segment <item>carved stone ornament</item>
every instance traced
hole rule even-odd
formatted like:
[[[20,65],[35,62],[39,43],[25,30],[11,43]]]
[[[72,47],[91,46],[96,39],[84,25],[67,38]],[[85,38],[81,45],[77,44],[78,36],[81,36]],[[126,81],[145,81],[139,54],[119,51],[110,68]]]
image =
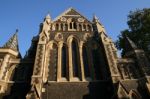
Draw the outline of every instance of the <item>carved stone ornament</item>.
[[[63,39],[63,35],[61,33],[57,33],[55,36],[55,40],[58,41],[64,40]]]
[[[78,22],[84,22],[84,19],[82,18],[78,18]]]
[[[90,34],[89,33],[85,33],[83,37],[84,40],[86,41],[90,36]]]
[[[69,22],[73,21],[72,20],[72,18],[70,18],[66,21]]]
[[[61,17],[61,21],[66,22],[67,19],[65,17]]]

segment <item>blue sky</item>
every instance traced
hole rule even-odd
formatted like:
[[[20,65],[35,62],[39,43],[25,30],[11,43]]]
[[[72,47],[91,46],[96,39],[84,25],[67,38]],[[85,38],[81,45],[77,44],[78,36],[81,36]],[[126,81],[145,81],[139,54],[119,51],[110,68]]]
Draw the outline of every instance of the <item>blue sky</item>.
[[[43,20],[43,18],[47,15],[48,11],[53,19],[70,7],[74,8],[90,20],[92,20],[93,14],[96,14],[99,18],[101,22],[104,26],[106,30],[108,35],[115,41],[121,30],[128,28],[127,23],[126,25],[127,20],[127,16],[131,10],[132,11],[138,9],[146,8],[150,8],[150,0],[0,0],[0,46],[2,46],[14,33],[16,29],[20,29],[18,34],[19,38],[19,47],[20,51],[23,56],[29,47],[30,46],[32,37],[38,34],[39,26],[39,25]]]

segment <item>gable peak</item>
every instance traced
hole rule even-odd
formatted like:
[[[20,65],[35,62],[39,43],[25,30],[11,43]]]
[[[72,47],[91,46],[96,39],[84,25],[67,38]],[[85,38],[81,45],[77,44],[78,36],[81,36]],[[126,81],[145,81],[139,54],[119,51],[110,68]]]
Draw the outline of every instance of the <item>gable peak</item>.
[[[53,21],[55,21],[61,18],[61,17],[70,16],[82,17],[86,19],[86,18],[77,11],[75,11],[77,10],[72,7],[69,8],[63,12],[63,13],[56,17]]]

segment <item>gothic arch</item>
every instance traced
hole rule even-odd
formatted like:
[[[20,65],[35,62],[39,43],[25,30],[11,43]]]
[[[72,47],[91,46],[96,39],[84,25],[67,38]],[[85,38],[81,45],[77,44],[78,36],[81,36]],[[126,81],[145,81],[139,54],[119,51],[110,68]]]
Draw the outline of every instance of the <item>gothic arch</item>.
[[[9,69],[7,70],[6,79],[5,77],[6,81],[12,81],[13,79],[13,78],[15,71],[16,65],[11,65]]]
[[[78,37],[74,35],[70,35],[67,39],[67,43],[68,45],[71,44],[71,43],[74,38],[77,42],[78,44],[78,46],[80,41]]]
[[[58,47],[58,43],[52,40],[53,41],[49,41],[47,44],[47,45],[46,49],[50,50],[51,49],[53,44],[56,44]]]

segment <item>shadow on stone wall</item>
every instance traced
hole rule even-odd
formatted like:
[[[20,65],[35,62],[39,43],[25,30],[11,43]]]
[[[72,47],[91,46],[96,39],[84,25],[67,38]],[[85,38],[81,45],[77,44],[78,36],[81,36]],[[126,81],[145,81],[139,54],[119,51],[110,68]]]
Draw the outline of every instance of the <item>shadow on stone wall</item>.
[[[87,82],[60,82],[58,83],[49,83],[44,85],[46,86],[44,86],[46,90],[45,91],[42,96],[44,97],[41,99],[111,99],[112,95],[112,89],[109,83],[110,82],[89,82],[91,83]]]

